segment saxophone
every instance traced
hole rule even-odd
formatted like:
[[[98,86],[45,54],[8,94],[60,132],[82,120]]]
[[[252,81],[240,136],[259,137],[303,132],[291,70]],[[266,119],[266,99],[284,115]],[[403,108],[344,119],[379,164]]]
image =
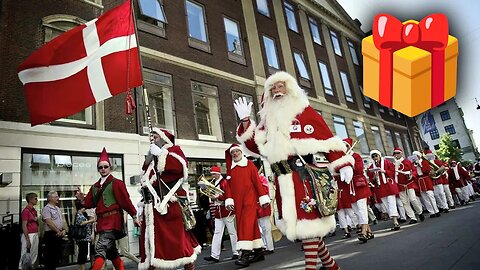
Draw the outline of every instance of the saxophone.
[[[425,154],[422,153],[422,154],[421,158],[426,161],[427,161],[429,165],[431,168],[429,175],[431,179],[435,180],[441,177],[445,171],[446,168],[444,166],[440,166],[440,167],[432,161],[427,158]]]

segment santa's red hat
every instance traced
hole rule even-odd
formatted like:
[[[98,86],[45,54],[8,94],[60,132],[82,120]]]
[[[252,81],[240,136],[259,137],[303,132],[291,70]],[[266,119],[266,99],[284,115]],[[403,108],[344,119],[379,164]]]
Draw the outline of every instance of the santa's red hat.
[[[239,150],[243,152],[242,148],[237,144],[232,144],[225,152],[226,167],[227,171],[227,176],[230,176],[232,161],[232,157],[231,152],[234,150]]]
[[[111,163],[109,159],[108,154],[105,147],[103,147],[103,149],[100,155],[99,159],[97,163],[97,167],[98,165],[101,161],[105,161],[108,162],[109,166],[111,166]]]
[[[153,130],[153,132],[158,134],[160,136],[162,140],[166,142],[167,145],[171,145],[171,146],[175,144],[175,136],[166,129],[154,127]]]
[[[353,140],[352,139],[347,137],[348,138],[344,138],[343,141],[345,143],[348,145],[348,148],[351,148],[353,144]]]
[[[424,152],[426,154],[432,154],[432,151],[429,149],[425,149]]]
[[[456,160],[452,159],[450,159],[449,162],[449,164],[453,164],[452,163],[456,164],[458,162]]]
[[[213,174],[221,174],[220,167],[218,166],[212,166],[211,169],[210,173]]]
[[[403,150],[399,147],[398,146],[394,148],[393,153],[398,152],[404,153],[403,152]]]

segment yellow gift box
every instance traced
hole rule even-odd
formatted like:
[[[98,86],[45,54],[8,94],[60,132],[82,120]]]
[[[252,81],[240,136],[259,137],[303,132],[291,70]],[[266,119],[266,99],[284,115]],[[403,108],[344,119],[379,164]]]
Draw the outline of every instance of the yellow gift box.
[[[431,92],[431,82],[432,70],[431,61],[432,57],[430,52],[413,46],[409,46],[393,52],[393,81],[392,108],[408,116],[413,117],[431,108],[432,95]],[[372,35],[362,39],[363,73],[364,95],[379,102],[380,96],[379,84],[380,78],[379,71],[380,51],[375,47]],[[449,34],[448,39],[448,44],[445,50],[444,92],[443,99],[445,101],[455,96],[456,91],[457,71],[458,45],[458,40]]]

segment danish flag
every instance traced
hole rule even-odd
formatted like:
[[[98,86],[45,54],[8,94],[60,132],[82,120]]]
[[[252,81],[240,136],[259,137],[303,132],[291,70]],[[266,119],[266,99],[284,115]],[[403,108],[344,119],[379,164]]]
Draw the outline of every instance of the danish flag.
[[[130,1],[127,1],[121,5],[109,11],[98,18],[72,29],[49,42],[29,56],[17,69],[19,79],[23,83],[27,102],[30,114],[30,121],[32,126],[49,122],[74,114],[98,102],[118,94],[128,91],[132,88],[142,85],[142,78],[134,25]]]

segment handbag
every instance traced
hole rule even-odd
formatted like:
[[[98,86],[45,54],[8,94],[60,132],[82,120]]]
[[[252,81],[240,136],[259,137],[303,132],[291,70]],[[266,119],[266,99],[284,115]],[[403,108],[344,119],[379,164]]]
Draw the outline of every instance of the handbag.
[[[333,215],[337,212],[338,199],[338,190],[333,184],[334,180],[327,167],[321,168],[305,163],[302,157],[301,159],[304,165],[308,174],[310,184],[317,203],[317,208],[322,217]]]
[[[188,231],[192,230],[194,228],[196,224],[196,220],[192,211],[189,205],[188,198],[185,196],[177,196],[179,205],[181,210],[184,227],[185,230]]]
[[[87,226],[85,225],[69,225],[69,229],[68,234],[69,238],[77,240],[81,240],[86,238],[87,236],[88,231],[87,230]]]
[[[20,260],[21,269],[24,270],[33,270],[32,258],[31,257],[30,251],[28,248],[27,251],[25,254],[23,254]]]

